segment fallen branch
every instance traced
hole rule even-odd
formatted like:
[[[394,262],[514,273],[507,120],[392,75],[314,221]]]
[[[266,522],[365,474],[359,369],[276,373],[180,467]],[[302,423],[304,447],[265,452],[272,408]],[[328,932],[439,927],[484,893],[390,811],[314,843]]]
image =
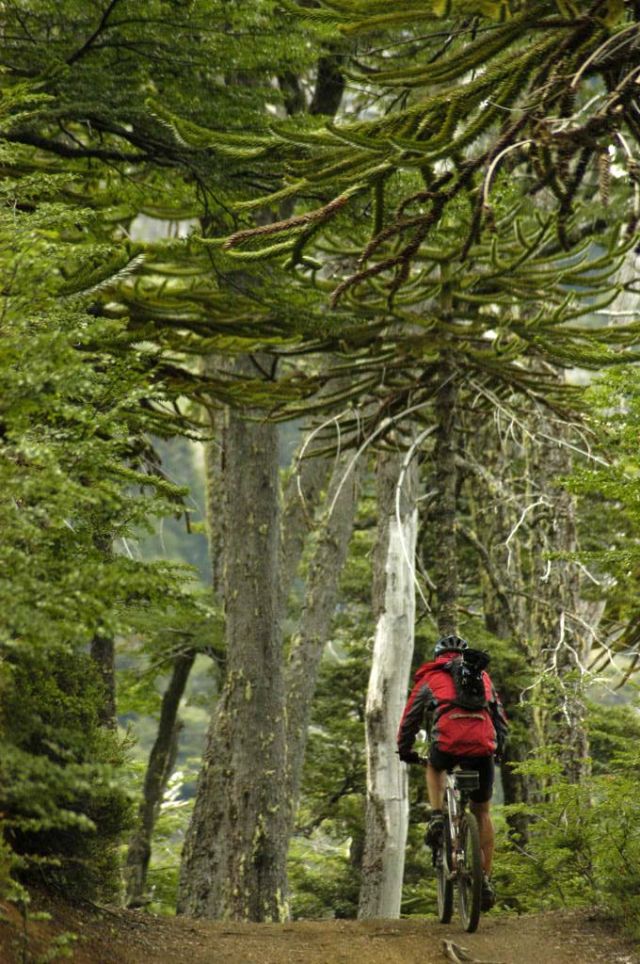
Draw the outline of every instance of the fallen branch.
[[[504,962],[482,960],[472,957],[467,949],[450,940],[444,939],[442,944],[445,957],[454,964],[504,964]]]

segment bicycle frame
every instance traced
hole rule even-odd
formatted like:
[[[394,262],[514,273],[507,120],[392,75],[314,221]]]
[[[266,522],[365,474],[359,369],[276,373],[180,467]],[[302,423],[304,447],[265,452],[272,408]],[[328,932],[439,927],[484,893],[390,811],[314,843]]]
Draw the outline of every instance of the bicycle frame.
[[[470,797],[470,793],[479,787],[479,774],[475,771],[463,771],[457,770],[447,774],[447,779],[445,791],[445,810],[448,815],[451,838],[452,852],[455,857],[460,858],[460,829],[461,819],[466,810]],[[452,879],[458,873],[455,866],[451,869]]]
[[[482,882],[482,868],[479,835],[476,817],[467,809],[470,793],[480,785],[478,772],[455,770],[448,774],[445,790],[443,840],[435,859],[438,888],[438,916],[442,923],[449,923],[453,910],[453,894],[454,882],[458,888],[460,912],[465,930],[471,932],[477,928],[480,914],[480,898]]]

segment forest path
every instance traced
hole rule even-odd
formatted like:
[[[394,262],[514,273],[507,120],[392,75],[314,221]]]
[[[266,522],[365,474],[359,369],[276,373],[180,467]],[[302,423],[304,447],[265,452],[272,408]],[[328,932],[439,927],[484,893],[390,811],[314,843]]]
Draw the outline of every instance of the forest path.
[[[56,937],[64,944],[72,933],[73,959],[77,964],[448,964],[443,944],[446,939],[468,950],[471,960],[485,964],[640,964],[639,947],[621,936],[608,922],[591,917],[586,911],[560,911],[516,917],[493,913],[482,920],[477,934],[467,935],[455,918],[451,925],[443,926],[432,920],[304,921],[281,925],[263,924],[214,923],[183,918],[160,918],[139,912],[73,906],[49,899],[35,900],[33,906],[52,915],[49,921],[32,920],[28,924],[25,944],[21,918],[14,906],[2,905],[0,921],[0,961],[4,964],[38,963],[51,948]]]

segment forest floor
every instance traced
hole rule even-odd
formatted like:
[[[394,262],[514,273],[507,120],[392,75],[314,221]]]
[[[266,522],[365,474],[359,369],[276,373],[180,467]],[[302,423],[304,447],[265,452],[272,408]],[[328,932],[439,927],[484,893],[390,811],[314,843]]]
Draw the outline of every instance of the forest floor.
[[[640,947],[621,936],[611,924],[584,911],[561,911],[515,917],[494,912],[482,919],[477,934],[467,935],[455,920],[446,927],[432,920],[302,921],[283,925],[214,923],[184,918],[157,917],[139,912],[73,905],[42,897],[35,899],[25,931],[23,917],[12,904],[0,904],[0,964],[47,964],[68,959],[80,964],[309,964],[444,964],[457,959],[446,952],[446,941],[467,949],[470,957],[458,959],[488,964],[640,964]],[[37,919],[42,911],[50,918]]]

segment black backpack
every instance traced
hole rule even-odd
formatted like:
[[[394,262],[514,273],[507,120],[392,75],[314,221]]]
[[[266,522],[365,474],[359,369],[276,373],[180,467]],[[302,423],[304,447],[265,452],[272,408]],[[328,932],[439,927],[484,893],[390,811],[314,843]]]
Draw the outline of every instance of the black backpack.
[[[489,655],[483,651],[471,649],[467,649],[462,652],[462,659],[456,658],[445,664],[443,668],[451,674],[456,689],[456,698],[451,704],[468,710],[476,710],[486,709],[488,705],[482,673],[490,661]]]

